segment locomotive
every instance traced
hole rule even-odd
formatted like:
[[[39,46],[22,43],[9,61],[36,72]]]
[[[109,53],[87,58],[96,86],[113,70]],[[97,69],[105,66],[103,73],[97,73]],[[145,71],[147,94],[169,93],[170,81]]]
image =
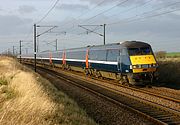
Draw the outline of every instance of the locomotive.
[[[37,53],[37,63],[51,65],[65,69],[83,72],[87,75],[92,75],[92,76],[105,78],[117,80],[122,84],[129,84],[133,85],[146,84],[152,83],[154,78],[154,74],[158,67],[158,65],[152,50],[151,46],[147,43],[139,41],[126,41],[122,43],[117,43],[102,45],[82,47],[83,48],[77,48],[55,51],[49,51]],[[27,61],[33,61],[35,55],[31,54],[26,55],[21,55],[21,58]]]

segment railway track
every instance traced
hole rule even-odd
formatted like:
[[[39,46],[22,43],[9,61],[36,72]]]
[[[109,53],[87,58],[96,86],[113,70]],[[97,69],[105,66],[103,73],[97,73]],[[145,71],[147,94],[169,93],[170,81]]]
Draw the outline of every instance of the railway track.
[[[41,68],[42,71],[47,72],[56,78],[65,80],[69,83],[79,87],[80,88],[85,89],[83,90],[88,91],[114,103],[133,112],[137,113],[147,119],[154,123],[159,124],[180,124],[180,111],[168,108],[168,107],[154,103],[154,102],[139,98],[130,94],[128,96],[128,94],[121,91],[116,90],[109,87],[98,84],[91,83],[86,80],[87,81],[80,79],[75,79],[74,77],[70,76],[68,76],[68,74],[60,72],[56,72],[48,69]],[[165,97],[166,99],[168,98],[166,97]]]
[[[147,91],[151,93],[153,93],[157,95],[161,95],[171,99],[170,101],[174,101],[175,102],[180,103],[180,93],[170,91],[162,89],[163,88],[153,87],[151,89],[147,88],[140,88],[144,91]]]
[[[180,100],[177,98],[173,96],[164,95],[164,94],[158,92],[157,94],[154,90],[152,93],[151,89],[147,90],[149,89],[144,89],[131,87],[127,86],[121,86],[135,91],[141,92],[145,94],[151,95],[156,97],[164,99],[170,101],[177,103],[179,103],[180,105]],[[120,86],[119,84],[118,86]]]
[[[151,91],[151,88],[146,89],[145,87],[145,89],[140,87],[137,87],[122,85],[115,82],[113,81],[115,80],[106,81],[108,80],[103,80],[95,78],[92,79],[95,79],[102,82],[106,82],[108,84],[114,85],[120,87],[132,90],[138,92],[139,92],[150,95],[156,97],[170,101],[177,103],[179,103],[180,105],[180,101],[179,96],[178,98],[175,94],[174,97],[171,93],[171,95],[167,95],[166,93],[166,95],[161,92],[160,93],[158,89],[158,93],[157,91]]]

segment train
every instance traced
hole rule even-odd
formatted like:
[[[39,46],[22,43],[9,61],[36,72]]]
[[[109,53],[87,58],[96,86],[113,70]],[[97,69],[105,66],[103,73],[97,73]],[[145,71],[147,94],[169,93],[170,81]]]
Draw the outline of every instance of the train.
[[[100,78],[112,79],[117,81],[121,84],[136,85],[144,85],[152,83],[156,73],[158,66],[157,62],[150,44],[140,41],[125,41],[123,42],[114,43],[103,45],[96,45],[78,48],[76,48],[54,51],[50,51],[40,52],[36,54],[37,63],[43,65],[47,65],[55,67],[59,67],[65,70],[69,70],[81,72],[86,73],[84,74]],[[20,58],[24,61],[30,61],[32,64],[34,61],[34,54],[25,54],[23,55],[18,55],[17,59]]]

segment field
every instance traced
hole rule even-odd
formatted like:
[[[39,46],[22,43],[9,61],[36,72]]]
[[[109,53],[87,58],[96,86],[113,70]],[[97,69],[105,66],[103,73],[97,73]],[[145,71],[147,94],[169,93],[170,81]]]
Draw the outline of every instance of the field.
[[[170,52],[172,53],[168,53],[167,52],[166,57],[180,57],[180,52]]]
[[[44,79],[40,76],[29,69],[21,65],[14,59],[6,57],[0,57],[0,125],[60,125],[58,124],[65,125],[95,125],[96,123],[91,119],[87,115],[83,110],[79,108],[77,104],[66,95],[58,90],[48,81]]]

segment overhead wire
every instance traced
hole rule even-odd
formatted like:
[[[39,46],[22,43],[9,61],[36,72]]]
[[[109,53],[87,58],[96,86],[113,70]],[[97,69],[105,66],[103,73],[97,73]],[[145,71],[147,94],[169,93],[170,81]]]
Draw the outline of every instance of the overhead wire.
[[[56,0],[56,1],[53,6],[49,9],[45,15],[38,21],[35,23],[37,24],[41,23],[49,14],[56,6],[60,0]]]
[[[137,6],[129,8],[129,9],[121,11],[122,12],[118,12],[118,14],[115,14],[108,17],[109,18],[116,17],[114,16],[119,16],[119,14],[124,14],[135,9],[142,7],[153,1],[154,0],[150,0],[148,1],[147,1]],[[93,21],[92,23],[94,23]]]
[[[95,31],[100,29],[99,25],[98,27],[97,25],[95,28],[90,31],[82,32],[84,33],[79,33],[78,35],[85,34],[85,33],[88,34]]]
[[[108,12],[117,7],[124,4],[125,3],[129,1],[130,0],[126,0],[122,1],[118,2],[119,3],[115,5],[97,14],[81,22],[81,23],[85,22],[89,22],[87,21],[91,20],[96,17],[103,14]],[[74,26],[71,27],[66,30],[68,30],[75,29],[74,28]],[[73,31],[74,31],[75,30],[73,30]]]
[[[178,9],[172,10],[163,12],[158,14],[150,15],[147,14],[154,14],[151,12],[157,12],[158,10],[162,10],[162,9],[176,5],[180,3],[180,2],[176,2],[171,4],[170,4],[165,7],[158,8],[153,10],[149,11],[143,13],[132,17],[117,21],[112,23],[108,23],[107,25],[115,25],[123,22],[121,21],[124,21],[126,23],[138,20],[139,21],[141,19],[150,18],[163,15],[166,14],[174,12],[180,10]],[[145,16],[143,15],[147,15],[149,16],[141,17],[139,16]],[[131,19],[133,20],[128,20]],[[138,17],[140,18],[137,18]]]
[[[76,21],[81,17],[87,14],[98,7],[99,6],[103,4],[106,0],[104,0],[100,2],[88,11],[82,13],[78,16],[75,18],[74,18]],[[63,26],[68,24],[74,21],[70,21],[70,22],[63,24]]]
[[[105,0],[104,0],[100,2],[88,11],[86,12],[81,13],[80,15],[75,18],[74,17],[75,21],[73,21],[73,20],[68,22],[62,25],[64,26],[70,23],[75,22],[77,23],[78,22],[79,22],[80,17],[81,17],[88,14],[89,13],[101,5],[107,1]],[[74,28],[74,25],[72,26],[71,27],[66,29],[66,31]],[[73,24],[74,24],[74,23],[73,23]]]
[[[98,16],[108,12],[113,9],[129,1],[130,0],[126,0],[122,1],[108,9],[101,12],[96,15],[93,16],[83,21],[84,22],[88,22],[88,21],[93,19]]]
[[[97,5],[92,8],[87,12],[82,13],[78,16],[76,17],[74,22],[78,23],[79,22],[79,18],[85,15],[86,15],[101,5],[106,2],[106,0],[102,0],[102,1],[97,4]],[[70,28],[65,29],[66,32],[71,30],[72,33],[72,29],[76,29],[75,28],[74,23],[73,26],[69,27]],[[64,26],[74,21],[70,21],[70,22],[64,24],[63,26]],[[73,30],[73,31],[74,31],[75,30]]]

